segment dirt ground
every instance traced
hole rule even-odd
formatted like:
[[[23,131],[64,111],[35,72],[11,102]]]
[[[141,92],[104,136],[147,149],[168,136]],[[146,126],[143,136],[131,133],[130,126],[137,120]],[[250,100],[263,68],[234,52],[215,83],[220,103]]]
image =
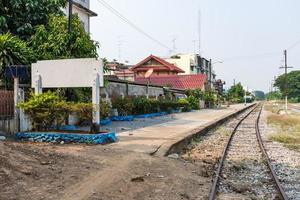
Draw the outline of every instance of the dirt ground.
[[[139,200],[144,199],[166,200],[193,199],[207,199],[212,179],[206,172],[206,163],[191,163],[180,159],[164,158],[152,156],[141,153],[127,152],[111,149],[110,145],[102,146],[72,145],[59,145],[30,143],[0,142],[0,200],[37,200],[41,199],[48,200],[101,200],[117,199],[118,200],[135,199]]]

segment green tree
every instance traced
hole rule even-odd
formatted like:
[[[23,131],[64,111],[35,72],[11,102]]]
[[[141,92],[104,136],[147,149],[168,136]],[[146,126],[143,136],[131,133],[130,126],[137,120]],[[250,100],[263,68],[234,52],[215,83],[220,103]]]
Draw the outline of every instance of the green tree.
[[[262,91],[253,91],[253,93],[256,99],[259,100],[264,100],[265,98],[265,93]]]
[[[28,43],[23,41],[17,37],[13,36],[9,33],[5,33],[7,34],[0,35],[0,77],[2,77],[4,69],[4,67],[12,65],[16,65],[29,64],[33,61],[34,61],[34,55],[32,50],[28,47]]]
[[[212,90],[209,90],[205,91],[204,95],[204,99],[206,103],[207,103],[209,108],[215,105],[218,100],[218,96],[216,91]]]
[[[267,101],[268,100],[278,100],[282,99],[282,93],[281,95],[280,91],[272,91],[274,92],[270,92],[266,94]]]
[[[199,99],[199,100],[204,98],[204,94],[202,90],[201,92],[201,89],[190,89],[186,91],[186,95],[189,96],[193,96]]]
[[[62,8],[66,6],[66,0],[0,0],[0,34],[5,34],[3,33],[9,32],[23,39],[30,39],[31,35],[33,35],[35,31],[35,26],[40,25],[45,25],[48,23],[48,19],[50,15],[58,15],[63,16]]]
[[[231,87],[228,91],[228,96],[229,100],[235,103],[241,103],[245,100],[244,99],[245,92],[241,83],[238,83],[238,84],[231,86]]]
[[[72,30],[70,34],[68,31],[68,19],[64,16],[52,16],[49,18],[49,22],[47,26],[43,25],[36,26],[36,32],[33,36],[31,40],[30,44],[32,48],[35,52],[38,60],[42,60],[70,58],[79,58],[98,57],[97,50],[99,46],[98,42],[91,40],[90,35],[86,33],[77,15],[74,15],[72,19]]]
[[[286,94],[285,88],[286,78],[287,80],[288,86],[287,95],[289,99],[293,99],[295,101],[300,102],[300,70],[296,71],[292,71],[287,74],[287,77],[285,74],[278,77],[275,81],[275,82],[274,86],[279,88],[280,92],[284,95]]]

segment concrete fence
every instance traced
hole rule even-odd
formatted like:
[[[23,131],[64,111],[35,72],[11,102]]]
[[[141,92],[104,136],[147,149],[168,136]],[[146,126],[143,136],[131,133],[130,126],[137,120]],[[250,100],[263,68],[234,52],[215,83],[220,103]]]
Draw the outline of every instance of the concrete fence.
[[[147,95],[152,98],[165,95],[166,89],[162,86],[155,85],[151,84],[147,85],[148,84],[141,84],[133,82],[121,80],[110,78],[108,78],[109,83],[108,84],[105,88],[101,88],[100,93],[102,97],[113,98],[113,99],[118,97],[127,96],[147,96]],[[183,90],[171,89],[170,92],[177,94],[183,94],[186,92]]]

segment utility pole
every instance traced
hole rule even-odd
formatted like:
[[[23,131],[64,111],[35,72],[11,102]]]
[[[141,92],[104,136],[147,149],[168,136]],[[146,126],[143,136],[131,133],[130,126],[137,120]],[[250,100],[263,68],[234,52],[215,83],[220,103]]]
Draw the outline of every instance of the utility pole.
[[[71,27],[72,15],[73,0],[69,0],[69,7],[68,22],[68,32],[70,33],[72,29]]]
[[[284,68],[285,70],[285,89],[284,87],[285,93],[284,91],[285,95],[285,110],[287,113],[288,105],[288,83],[287,74],[287,70],[288,68],[292,68],[292,67],[287,65],[287,50],[284,50],[284,67],[280,67],[280,68]]]

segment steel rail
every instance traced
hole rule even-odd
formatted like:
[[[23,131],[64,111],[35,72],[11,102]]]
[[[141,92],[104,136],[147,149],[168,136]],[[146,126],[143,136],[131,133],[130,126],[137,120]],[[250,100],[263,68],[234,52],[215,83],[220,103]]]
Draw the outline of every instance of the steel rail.
[[[263,105],[262,105],[257,118],[255,126],[257,139],[261,150],[263,152],[264,156],[266,159],[268,167],[271,173],[273,179],[279,192],[279,194],[283,200],[288,200],[288,198],[283,189],[275,172],[275,171],[272,166],[271,161],[267,153],[261,137],[261,135],[259,125],[260,118],[263,107]]]
[[[300,107],[292,105],[289,105],[287,106],[293,109],[300,110]]]
[[[255,109],[259,107],[260,104],[258,104],[238,122],[231,134],[230,137],[227,142],[220,161],[219,164],[218,168],[216,172],[216,176],[213,182],[209,197],[209,200],[214,200],[216,197],[218,186],[219,181],[222,171],[224,162],[228,152],[229,147],[234,136],[237,130],[240,125]],[[279,194],[283,200],[287,200],[288,199],[281,185],[273,168],[269,157],[264,147],[264,145],[261,138],[259,127],[259,122],[263,106],[261,106],[255,125],[256,135],[260,148],[263,154],[267,161],[267,164],[272,176]]]
[[[227,142],[220,161],[218,167],[216,174],[216,176],[213,182],[213,184],[210,192],[209,199],[210,200],[214,200],[216,196],[217,190],[218,185],[219,181],[223,166],[225,158],[226,158],[228,151],[230,145],[233,137],[241,123],[260,105],[258,104],[248,113],[239,121],[233,130],[230,136],[230,137]]]

